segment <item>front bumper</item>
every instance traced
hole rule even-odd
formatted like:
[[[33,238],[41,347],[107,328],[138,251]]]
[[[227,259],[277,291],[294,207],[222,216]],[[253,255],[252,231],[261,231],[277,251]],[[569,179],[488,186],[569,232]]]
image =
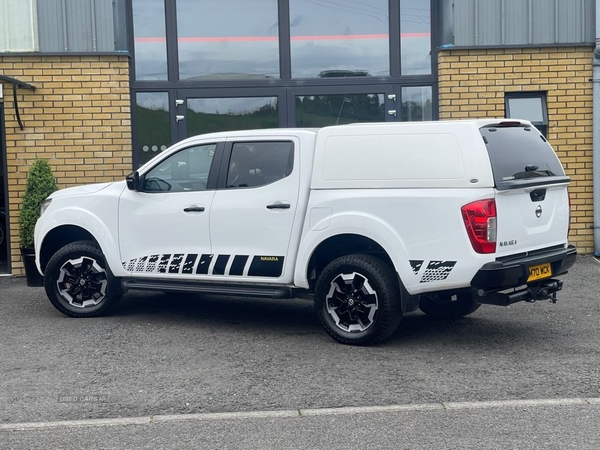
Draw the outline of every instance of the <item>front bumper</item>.
[[[556,292],[562,289],[562,282],[551,278],[547,278],[527,283],[530,267],[546,263],[550,264],[553,277],[565,274],[574,263],[576,259],[577,251],[573,245],[566,248],[562,247],[539,250],[506,258],[502,258],[490,263],[485,264],[476,274],[471,282],[474,299],[480,303],[485,303],[501,305],[507,305],[519,301],[533,301],[543,299],[556,299]]]

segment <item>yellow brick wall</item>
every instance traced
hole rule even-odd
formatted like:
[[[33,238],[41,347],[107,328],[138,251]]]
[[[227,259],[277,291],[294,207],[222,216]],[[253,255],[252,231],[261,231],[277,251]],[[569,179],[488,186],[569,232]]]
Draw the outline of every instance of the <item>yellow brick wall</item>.
[[[12,273],[18,275],[23,273],[18,237],[18,212],[29,166],[36,157],[48,159],[60,188],[83,184],[121,179],[132,170],[132,154],[128,58],[124,56],[0,56],[0,74],[12,77],[35,86],[36,90],[17,89],[18,105],[24,129],[20,129],[15,116],[12,88],[4,82],[4,98],[8,184],[7,198],[9,206]]]
[[[561,47],[552,48],[453,50],[439,52],[439,103],[440,119],[504,117],[505,113],[504,99],[507,92],[546,91],[548,115],[548,139],[556,151],[572,181],[569,190],[571,196],[572,212],[570,241],[577,245],[580,253],[593,253],[593,235],[592,137],[592,63],[593,47]]]

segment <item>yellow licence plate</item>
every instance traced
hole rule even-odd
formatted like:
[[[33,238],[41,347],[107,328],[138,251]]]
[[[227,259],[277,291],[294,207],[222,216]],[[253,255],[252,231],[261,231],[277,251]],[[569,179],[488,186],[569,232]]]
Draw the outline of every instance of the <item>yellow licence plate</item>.
[[[536,280],[546,278],[552,276],[551,266],[550,263],[546,263],[538,265],[529,267],[529,276],[527,282],[535,281]]]

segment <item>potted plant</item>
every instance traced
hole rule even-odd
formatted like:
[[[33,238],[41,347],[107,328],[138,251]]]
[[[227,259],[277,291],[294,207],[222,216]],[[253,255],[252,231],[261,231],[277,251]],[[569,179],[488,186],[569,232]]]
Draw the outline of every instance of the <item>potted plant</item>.
[[[36,159],[29,169],[27,178],[25,191],[23,195],[19,218],[19,233],[22,259],[24,264],[27,281],[28,286],[40,287],[43,286],[43,279],[37,270],[35,263],[34,238],[34,233],[35,225],[40,215],[40,208],[45,199],[53,192],[57,190],[56,182],[49,163],[43,159]]]

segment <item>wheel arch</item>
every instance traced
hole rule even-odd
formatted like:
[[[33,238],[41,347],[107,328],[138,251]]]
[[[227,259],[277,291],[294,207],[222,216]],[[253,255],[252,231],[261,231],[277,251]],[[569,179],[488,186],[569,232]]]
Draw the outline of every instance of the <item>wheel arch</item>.
[[[313,291],[319,274],[325,267],[330,262],[339,257],[354,254],[370,254],[382,260],[394,270],[394,265],[390,256],[382,246],[372,238],[363,235],[351,233],[345,233],[328,237],[317,245],[313,250],[308,262],[305,276],[308,281],[310,289]]]
[[[51,229],[45,236],[40,247],[39,260],[40,268],[43,273],[51,257],[61,248],[73,242],[85,240],[93,241],[100,246],[97,239],[87,230],[77,225],[61,225]]]

